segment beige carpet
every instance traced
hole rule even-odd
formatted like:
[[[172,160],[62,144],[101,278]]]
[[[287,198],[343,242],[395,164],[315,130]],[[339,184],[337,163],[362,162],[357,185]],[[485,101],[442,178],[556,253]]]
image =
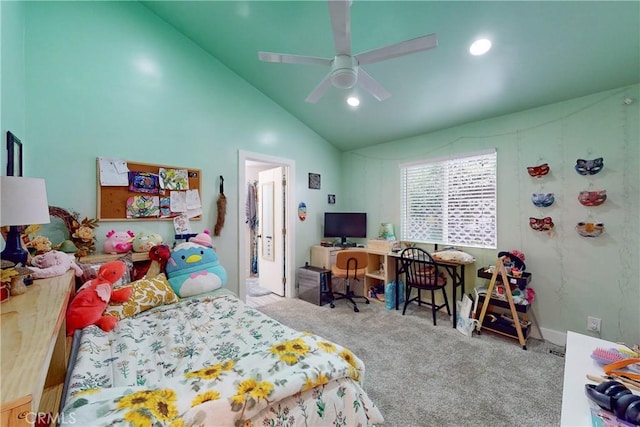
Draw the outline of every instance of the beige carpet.
[[[385,417],[385,426],[402,427],[427,426],[558,426],[560,420],[564,359],[548,351],[558,348],[538,340],[529,340],[527,350],[523,350],[517,341],[486,333],[469,338],[454,329],[446,314],[439,315],[437,327],[432,325],[430,309],[410,305],[405,316],[399,312],[385,310],[383,302],[359,303],[360,313],[355,313],[347,302],[339,301],[333,310],[327,305],[320,307],[298,299],[283,299],[277,302],[259,307],[260,311],[296,329],[309,331],[346,346],[362,359],[366,366],[364,387]]]

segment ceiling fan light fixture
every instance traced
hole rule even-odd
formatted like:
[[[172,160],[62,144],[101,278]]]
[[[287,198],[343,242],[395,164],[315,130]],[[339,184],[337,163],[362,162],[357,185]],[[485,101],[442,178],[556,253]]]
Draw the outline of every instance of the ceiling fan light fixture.
[[[328,4],[336,55],[332,58],[264,52],[258,51],[259,60],[267,62],[291,64],[304,64],[330,66],[331,70],[316,86],[306,98],[304,102],[315,103],[332,87],[340,89],[350,89],[357,85],[362,89],[370,94],[378,101],[384,101],[392,95],[360,66],[381,62],[386,60],[435,48],[438,46],[437,34],[431,34],[388,45],[357,54],[352,55],[351,34],[351,21],[350,8],[352,0],[328,0]]]
[[[355,107],[359,106],[360,102],[360,101],[357,97],[353,96],[351,96],[347,98],[347,104],[353,107]]]
[[[357,77],[355,60],[353,57],[346,55],[339,55],[334,58],[332,63],[331,82],[335,88],[349,89],[356,85]]]
[[[486,39],[478,39],[471,44],[469,51],[472,55],[477,56],[484,54],[490,50],[492,45],[490,40]]]
[[[351,68],[335,69],[331,74],[331,81],[334,86],[338,88],[345,89],[350,89],[355,85],[357,80],[357,76],[355,70]]]

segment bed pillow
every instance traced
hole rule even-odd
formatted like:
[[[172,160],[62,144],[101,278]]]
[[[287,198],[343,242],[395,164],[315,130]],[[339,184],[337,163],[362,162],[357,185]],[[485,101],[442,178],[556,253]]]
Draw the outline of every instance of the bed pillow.
[[[471,255],[465,252],[456,250],[443,250],[445,251],[436,252],[431,255],[437,260],[452,262],[463,263],[463,264],[475,262],[475,258]]]
[[[157,276],[152,278],[144,278],[125,285],[133,288],[133,293],[130,299],[123,303],[110,302],[104,314],[114,315],[120,319],[134,316],[140,313],[160,305],[171,304],[180,300],[171,287],[164,273],[162,273]]]

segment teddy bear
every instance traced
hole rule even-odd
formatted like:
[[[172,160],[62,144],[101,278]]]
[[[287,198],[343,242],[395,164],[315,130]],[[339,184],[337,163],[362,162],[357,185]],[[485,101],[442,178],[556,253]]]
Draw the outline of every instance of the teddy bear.
[[[64,274],[69,268],[73,268],[75,272],[75,276],[81,276],[83,272],[81,268],[76,264],[74,255],[55,250],[50,251],[33,257],[31,261],[33,271],[32,275],[34,279],[47,278],[57,276]]]
[[[153,233],[147,233],[143,231],[136,234],[135,238],[133,239],[132,246],[133,251],[139,253],[147,253],[153,247],[162,243],[162,238],[159,234]]]
[[[121,232],[117,232],[114,230],[110,230],[106,235],[107,239],[104,243],[103,248],[105,253],[114,254],[122,253],[126,253],[132,250],[132,242],[135,236],[135,234],[131,231]]]
[[[125,274],[127,266],[123,261],[112,261],[104,264],[100,267],[97,277],[84,284],[79,290],[68,306],[66,316],[67,336],[73,335],[74,331],[94,324],[107,332],[113,329],[118,321],[117,317],[104,314],[109,301],[126,302],[132,295],[133,291],[131,287],[122,287],[118,289],[113,289],[113,285]]]

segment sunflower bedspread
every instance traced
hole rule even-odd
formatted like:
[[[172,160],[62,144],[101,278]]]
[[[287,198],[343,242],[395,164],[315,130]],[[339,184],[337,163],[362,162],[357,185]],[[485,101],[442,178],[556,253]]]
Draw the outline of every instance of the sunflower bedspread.
[[[234,296],[224,295],[197,297],[154,309],[119,322],[118,327],[107,333],[94,326],[85,328],[80,339],[78,355],[67,386],[67,398],[62,418],[70,424],[92,426],[308,426],[333,425],[338,426],[373,425],[383,423],[383,416],[361,387],[364,371],[363,362],[346,348],[311,334],[296,331],[247,306]]]

